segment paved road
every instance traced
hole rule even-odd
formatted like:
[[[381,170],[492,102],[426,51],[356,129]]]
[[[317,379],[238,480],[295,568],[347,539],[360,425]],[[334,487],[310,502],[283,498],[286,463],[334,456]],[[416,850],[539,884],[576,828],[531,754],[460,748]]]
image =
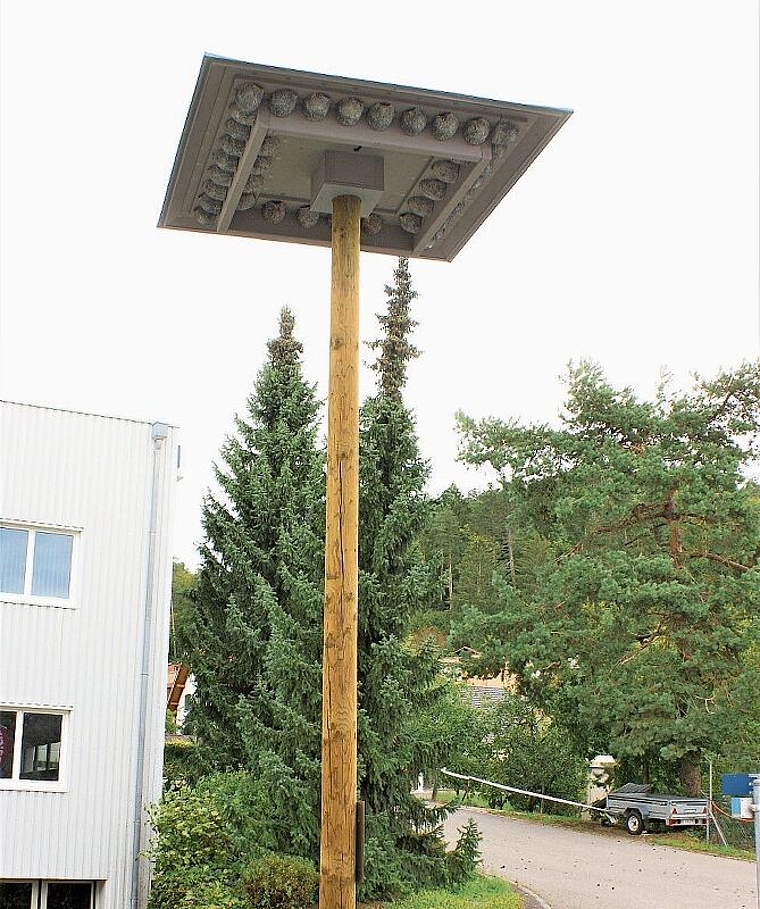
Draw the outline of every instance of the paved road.
[[[473,809],[461,809],[446,821],[446,836],[450,842],[472,815],[483,835],[481,849],[485,871],[505,878],[535,893],[553,909],[756,909],[755,882],[756,876],[755,863],[688,852],[653,844],[647,836],[633,837],[621,830],[588,833],[497,816]]]

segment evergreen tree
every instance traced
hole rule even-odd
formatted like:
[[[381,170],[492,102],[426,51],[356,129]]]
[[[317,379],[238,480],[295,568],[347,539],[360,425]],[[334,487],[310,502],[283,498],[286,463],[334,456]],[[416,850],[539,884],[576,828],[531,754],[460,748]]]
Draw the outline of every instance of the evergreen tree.
[[[760,685],[756,664],[760,599],[760,510],[745,472],[756,454],[760,420],[760,369],[753,363],[709,381],[698,380],[691,394],[671,394],[664,385],[654,402],[640,402],[629,389],[612,389],[597,366],[585,363],[570,371],[567,409],[561,429],[460,417],[469,461],[491,464],[503,474],[524,541],[543,542],[545,559],[533,562],[532,578],[522,571],[500,582],[501,598],[495,611],[472,611],[454,637],[482,651],[481,667],[497,673],[507,662],[524,690],[591,749],[610,750],[644,778],[663,763],[676,770],[683,789],[692,795],[699,787],[699,764],[705,751],[716,755],[757,707]]]
[[[455,602],[455,590],[458,586],[459,566],[467,544],[469,526],[467,516],[467,501],[455,485],[451,485],[431,505],[431,516],[421,533],[418,541],[424,557],[437,579],[437,584],[430,604],[431,608],[452,610]]]
[[[429,589],[430,580],[414,543],[427,519],[428,507],[424,491],[429,468],[420,456],[412,415],[402,400],[408,362],[419,354],[407,337],[416,323],[410,318],[410,304],[414,298],[407,260],[401,258],[394,273],[394,287],[386,287],[387,313],[379,317],[383,337],[369,346],[380,352],[374,367],[378,373],[378,392],[363,404],[360,417],[359,654],[359,777],[361,797],[366,801],[368,821],[368,869],[364,895],[379,896],[410,884],[418,886],[442,873],[441,857],[425,838],[440,820],[440,813],[428,809],[410,794],[421,770],[441,767],[451,746],[451,730],[435,727],[436,703],[443,704],[447,689],[439,674],[437,656],[429,645],[416,650],[405,642],[410,616]]]
[[[172,566],[172,586],[169,654],[170,660],[174,662],[182,662],[184,657],[179,648],[178,639],[186,637],[182,631],[186,616],[191,607],[192,593],[195,583],[195,574],[188,569],[183,562],[175,560]]]
[[[237,433],[222,448],[224,467],[215,469],[221,495],[206,495],[203,513],[205,534],[197,585],[183,639],[196,679],[197,691],[187,722],[199,740],[196,757],[205,772],[242,768],[270,795],[266,832],[276,849],[315,858],[318,850],[321,732],[321,668],[324,567],[324,460],[316,445],[318,403],[300,371],[300,346],[293,338],[293,317],[284,310],[278,338],[269,345],[269,360],[258,376],[245,418],[236,418]],[[407,363],[417,353],[409,342],[411,290],[407,262],[401,259],[381,324],[378,393],[361,408],[360,479],[359,782],[368,810],[367,877],[363,895],[376,896],[444,879],[448,872],[440,837],[431,833],[441,816],[410,796],[420,771],[440,767],[457,745],[456,730],[467,725],[466,711],[452,708],[451,689],[438,673],[438,659],[431,646],[415,649],[406,640],[410,615],[431,582],[413,544],[428,514],[423,490],[429,469],[419,455],[413,420],[402,399]]]
[[[222,447],[222,466],[214,466],[219,494],[207,493],[203,505],[204,538],[195,596],[183,630],[183,646],[197,683],[186,724],[198,738],[197,759],[203,772],[245,768],[265,783],[271,795],[272,824],[279,849],[317,855],[321,692],[320,677],[323,570],[324,492],[323,456],[317,447],[319,405],[314,388],[303,379],[300,359],[302,346],[293,336],[294,318],[288,309],[282,309],[278,336],[268,344],[268,359],[258,375],[244,415],[235,417],[236,431]]]
[[[486,606],[496,598],[492,580],[494,574],[514,574],[512,523],[509,514],[509,502],[504,490],[491,488],[463,496],[456,486],[451,485],[432,504],[431,518],[419,538],[419,544],[427,563],[438,581],[431,597],[430,608],[446,609],[451,613],[436,619],[447,626],[451,620],[460,618],[463,606]]]
[[[379,393],[384,399],[403,404],[402,391],[407,379],[407,369],[409,362],[419,356],[419,350],[409,341],[409,336],[418,323],[411,318],[410,307],[419,294],[411,286],[411,277],[408,266],[408,259],[400,258],[398,266],[394,272],[394,288],[386,285],[385,292],[388,297],[386,313],[377,317],[383,331],[383,337],[368,343],[369,349],[381,351],[372,367],[378,374]]]

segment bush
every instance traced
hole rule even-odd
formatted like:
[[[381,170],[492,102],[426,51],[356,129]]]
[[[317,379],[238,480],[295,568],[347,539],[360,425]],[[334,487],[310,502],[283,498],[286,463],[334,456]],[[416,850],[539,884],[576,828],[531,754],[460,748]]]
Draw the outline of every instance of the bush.
[[[247,903],[229,884],[216,880],[201,882],[201,883],[186,892],[184,896],[176,906],[176,909],[247,909]]]
[[[266,795],[260,791],[257,781],[246,773],[228,773],[205,778],[194,788],[182,785],[165,793],[161,803],[151,808],[151,818],[156,835],[149,853],[155,865],[149,903],[150,909],[177,909],[184,907],[197,909],[232,909],[238,905],[240,869],[270,846],[272,840],[265,813]]]
[[[197,892],[203,884],[220,877],[223,869],[234,855],[234,845],[226,823],[212,793],[195,791],[188,788],[182,788],[168,793],[159,805],[152,810],[151,817],[157,836],[149,853],[155,864],[149,904],[152,909],[175,909],[189,895]],[[190,906],[194,903],[183,903]]]
[[[254,909],[306,909],[314,900],[319,880],[319,876],[313,864],[305,859],[289,856],[273,854],[266,855],[250,864],[243,873],[242,883]]]
[[[232,851],[232,842],[226,822],[212,792],[182,788],[168,793],[158,807],[152,811],[152,820],[159,839],[153,851],[157,873],[166,868],[215,865],[226,861]]]
[[[193,764],[193,753],[195,746],[194,742],[190,739],[173,735],[166,737],[164,748],[164,766],[163,773],[165,790],[180,788],[186,785],[196,782]]]

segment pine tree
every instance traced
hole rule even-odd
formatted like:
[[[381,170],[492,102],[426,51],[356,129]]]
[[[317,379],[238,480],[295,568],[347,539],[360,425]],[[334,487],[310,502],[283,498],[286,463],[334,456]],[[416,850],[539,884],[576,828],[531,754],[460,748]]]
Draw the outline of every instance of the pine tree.
[[[614,390],[596,365],[584,363],[570,371],[568,399],[561,429],[460,418],[469,461],[490,464],[503,473],[524,540],[542,541],[546,558],[532,563],[532,576],[520,570],[510,584],[502,580],[500,602],[495,610],[470,612],[454,638],[482,651],[482,668],[494,672],[508,663],[524,690],[591,749],[611,751],[642,778],[668,772],[688,794],[699,790],[700,759],[707,753],[718,754],[752,716],[760,697],[756,658],[760,641],[756,620],[760,602],[760,520],[755,489],[745,476],[757,455],[760,426],[760,367],[750,363],[708,381],[697,379],[693,392],[672,394],[665,384],[654,402],[639,401],[630,389]]]
[[[197,683],[187,722],[198,739],[197,756],[202,772],[242,768],[254,774],[271,792],[272,826],[280,849],[316,855],[319,780],[321,616],[323,573],[324,486],[323,457],[317,446],[319,405],[314,388],[303,379],[300,358],[303,346],[293,336],[294,318],[287,308],[281,311],[279,333],[268,345],[268,359],[258,375],[244,415],[235,417],[236,431],[222,447],[222,467],[214,466],[219,494],[207,493],[203,506],[204,538],[196,592],[182,643]]]
[[[446,687],[441,683],[436,655],[428,646],[416,651],[405,642],[410,616],[429,589],[430,581],[414,544],[429,515],[424,489],[429,468],[420,456],[412,415],[401,398],[409,361],[419,354],[407,337],[415,324],[408,309],[416,294],[412,289],[407,259],[401,258],[394,273],[394,287],[386,287],[387,313],[379,317],[383,337],[368,346],[381,352],[374,366],[378,373],[378,392],[363,404],[360,417],[360,496],[359,761],[360,793],[367,806],[369,840],[367,881],[363,895],[379,896],[412,881],[417,885],[440,874],[440,854],[425,857],[425,836],[437,825],[441,814],[427,809],[410,794],[420,771],[443,765],[450,731],[437,728],[433,719],[437,702],[444,703]]]

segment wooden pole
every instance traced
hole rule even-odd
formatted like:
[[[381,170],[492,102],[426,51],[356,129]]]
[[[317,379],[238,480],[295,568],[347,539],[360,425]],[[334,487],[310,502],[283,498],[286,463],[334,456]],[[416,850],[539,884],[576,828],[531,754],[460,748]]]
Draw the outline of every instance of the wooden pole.
[[[360,199],[347,195],[333,199],[331,316],[328,415],[323,672],[320,909],[356,909],[355,867],[356,845],[357,750],[358,548],[358,434]]]

